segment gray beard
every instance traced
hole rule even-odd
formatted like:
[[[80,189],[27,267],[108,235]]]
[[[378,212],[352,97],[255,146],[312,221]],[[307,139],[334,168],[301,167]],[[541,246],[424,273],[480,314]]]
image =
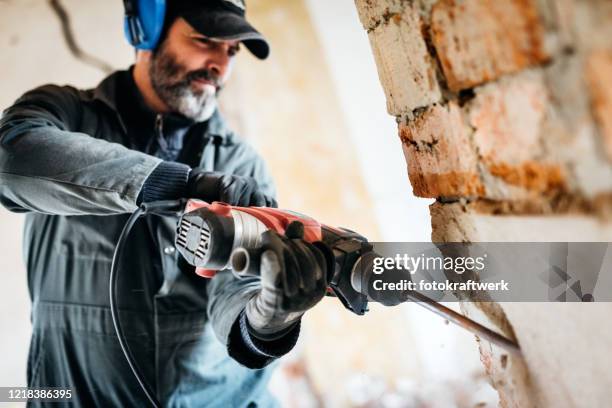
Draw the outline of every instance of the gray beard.
[[[195,93],[188,87],[177,91],[176,99],[174,97],[169,105],[173,111],[174,110],[186,117],[198,122],[203,122],[208,120],[214,113],[218,105],[216,96],[216,92],[207,88],[202,92],[199,95]]]
[[[215,91],[207,87],[201,92],[195,93],[189,85],[179,85],[169,86],[159,83],[152,78],[153,87],[158,95],[171,111],[179,113],[188,118],[198,122],[203,122],[208,120],[214,113],[218,105]]]
[[[189,78],[179,79],[181,68],[179,64],[175,62],[174,58],[162,47],[159,53],[153,60],[149,70],[150,77],[153,88],[162,101],[167,105],[170,111],[178,113],[197,122],[203,122],[208,120],[214,113],[218,105],[216,96],[217,90],[206,87],[197,92],[193,91]]]

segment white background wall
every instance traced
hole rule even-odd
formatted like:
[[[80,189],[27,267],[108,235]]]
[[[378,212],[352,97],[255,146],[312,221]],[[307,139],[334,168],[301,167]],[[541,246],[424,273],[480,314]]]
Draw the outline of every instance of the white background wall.
[[[321,41],[334,81],[351,137],[357,150],[363,178],[370,193],[383,241],[431,241],[431,228],[428,206],[433,200],[415,197],[412,193],[395,121],[386,111],[385,96],[379,82],[367,35],[360,23],[353,0],[335,0],[331,1],[307,0],[307,4]],[[461,381],[483,371],[472,335],[434,315],[415,304],[402,305],[406,314],[406,323],[417,346],[415,356],[423,370],[421,378],[424,384],[429,383],[432,390],[445,395],[445,382]],[[458,311],[456,303],[446,305]],[[482,390],[490,397],[490,390]]]
[[[73,59],[62,40],[59,23],[45,0],[1,0],[0,5],[0,111],[4,109],[27,90],[46,83],[71,84],[80,87],[93,87],[105,74]],[[23,216],[10,213],[0,207],[0,386],[25,385],[25,365],[30,332],[30,308],[26,282],[26,275],[21,256],[21,243]],[[127,66],[133,58],[133,52],[122,39],[121,14],[122,5],[120,1],[63,0],[64,5],[70,10],[75,31],[79,33],[78,41],[100,57],[117,67]]]

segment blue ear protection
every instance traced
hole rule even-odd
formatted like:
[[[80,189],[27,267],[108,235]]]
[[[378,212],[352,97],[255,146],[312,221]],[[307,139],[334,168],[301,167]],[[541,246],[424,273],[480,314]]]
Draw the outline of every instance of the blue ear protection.
[[[125,11],[124,30],[125,35],[129,43],[137,49],[146,50],[153,50],[157,46],[163,29],[166,10],[166,0],[124,0]]]

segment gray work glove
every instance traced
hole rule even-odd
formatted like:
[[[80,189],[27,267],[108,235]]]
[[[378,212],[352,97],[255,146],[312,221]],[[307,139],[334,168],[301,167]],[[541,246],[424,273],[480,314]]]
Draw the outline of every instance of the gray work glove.
[[[288,332],[307,310],[311,308],[323,298],[327,288],[328,276],[333,266],[333,256],[330,249],[322,242],[310,243],[303,240],[304,228],[302,223],[294,221],[287,227],[285,237],[271,230],[262,233],[262,250],[260,271],[261,289],[247,304],[245,311],[250,333],[257,338],[267,341],[278,339]]]
[[[199,168],[194,168],[189,175],[187,185],[187,197],[201,199],[208,202],[219,201],[232,205],[239,206],[256,206],[277,207],[276,200],[272,197],[265,195],[260,189],[255,179],[249,177],[205,171]]]

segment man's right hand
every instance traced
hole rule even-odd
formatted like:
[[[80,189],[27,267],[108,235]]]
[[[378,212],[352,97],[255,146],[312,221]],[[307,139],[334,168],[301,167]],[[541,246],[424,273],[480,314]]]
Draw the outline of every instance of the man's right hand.
[[[236,206],[256,206],[277,207],[277,203],[274,198],[266,195],[261,191],[255,179],[249,177],[205,171],[199,168],[195,168],[190,172],[187,185],[187,197],[200,199],[208,202],[219,201],[223,202]]]

